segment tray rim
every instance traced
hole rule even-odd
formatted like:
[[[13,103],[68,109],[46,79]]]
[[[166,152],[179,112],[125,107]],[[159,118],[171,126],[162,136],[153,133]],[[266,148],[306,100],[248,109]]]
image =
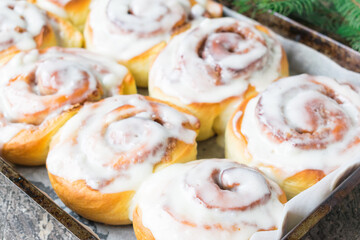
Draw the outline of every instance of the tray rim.
[[[360,53],[345,45],[327,36],[301,24],[287,17],[277,13],[263,13],[252,16],[248,13],[243,14],[265,25],[283,37],[300,42],[324,54],[336,62],[341,66],[351,71],[360,72]],[[0,173],[4,176],[31,198],[79,239],[99,239],[97,235],[58,206],[53,200],[20,174],[13,166],[0,157]],[[360,165],[343,180],[319,206],[309,215],[287,233],[282,239],[297,239],[303,236],[318,222],[329,213],[334,206],[338,204],[340,200],[346,197],[356,186],[360,185]],[[217,1],[232,10],[236,11],[224,1],[219,0]],[[284,25],[285,27],[276,27],[276,25]],[[302,38],[307,34],[308,38]],[[309,41],[312,41],[310,45]]]

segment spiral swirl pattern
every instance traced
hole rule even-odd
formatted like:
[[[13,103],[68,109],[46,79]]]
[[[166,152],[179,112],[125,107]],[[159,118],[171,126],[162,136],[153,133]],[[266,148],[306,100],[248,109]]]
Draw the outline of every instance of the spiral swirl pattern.
[[[225,167],[219,168],[220,164],[208,164],[202,163],[189,171],[185,179],[185,183],[190,192],[194,192],[194,198],[198,200],[201,204],[210,209],[219,209],[223,211],[229,210],[244,211],[250,209],[256,205],[265,203],[271,198],[271,192],[268,184],[264,177],[258,172],[252,169],[232,163]],[[258,194],[252,193],[253,189],[257,189]],[[198,183],[202,183],[200,188]]]
[[[121,33],[133,33],[141,37],[145,37],[157,34],[162,34],[165,32],[170,32],[177,26],[184,24],[187,17],[186,11],[180,3],[176,1],[154,1],[136,0],[129,2],[122,2],[111,0],[107,6],[106,13],[110,21],[118,27],[117,30]]]
[[[142,53],[159,43],[166,40],[171,36],[173,30],[180,26],[184,25],[187,21],[191,6],[189,0],[141,0],[123,1],[108,0],[104,1],[96,1],[92,4],[88,24],[91,30],[87,29],[85,34],[87,42],[87,47],[94,51],[104,53],[108,55],[113,56],[118,60],[125,61],[129,60]]]
[[[180,143],[184,144],[182,151],[186,151],[196,146],[195,140],[198,123],[195,117],[181,112],[155,100],[138,95],[109,97],[99,102],[85,105],[78,114],[66,123],[59,133],[51,147],[47,161],[48,170],[54,175],[62,177],[70,181],[85,180],[87,185],[93,189],[106,193],[114,193],[129,190],[136,190],[145,177],[151,174],[155,166],[162,163],[169,163],[176,160],[171,156]]]
[[[282,76],[281,63],[284,57],[281,47],[272,34],[263,27],[253,25],[230,18],[223,18],[219,19],[206,19],[197,27],[174,38],[155,61],[150,72],[150,88],[157,88],[166,94],[179,99],[186,104],[195,103],[212,103],[219,102],[231,97],[240,96],[247,90],[249,85],[256,87],[258,91],[263,90],[269,83]]]
[[[276,229],[279,223],[283,206],[279,199],[283,200],[283,193],[276,184],[268,180],[258,171],[240,164],[222,159],[210,159],[190,163],[183,165],[172,166],[152,177],[139,191],[135,197],[134,203],[141,211],[143,225],[151,231],[155,239],[165,239],[175,235],[179,239],[249,239],[253,233],[259,230],[269,230]],[[167,230],[159,230],[165,226]]]

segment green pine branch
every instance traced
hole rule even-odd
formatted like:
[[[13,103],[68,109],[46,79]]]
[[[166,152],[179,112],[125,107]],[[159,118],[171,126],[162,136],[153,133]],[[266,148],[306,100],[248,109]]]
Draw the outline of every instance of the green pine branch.
[[[262,12],[270,10],[273,11],[278,12],[284,15],[288,15],[293,12],[297,12],[300,13],[305,12],[309,12],[313,11],[313,5],[316,0],[279,0],[275,1],[271,0],[235,0],[234,3],[242,13],[251,10],[258,12]]]
[[[233,0],[234,4],[240,12],[247,12],[252,11],[253,13],[269,11],[277,12],[287,16],[293,17],[309,24],[321,30],[326,33],[330,33],[338,35],[339,37],[348,41],[349,45],[356,50],[360,51],[360,0]]]
[[[334,2],[334,6],[343,17],[346,22],[352,27],[356,29],[360,29],[360,1],[354,1],[356,0],[351,1],[347,0],[336,0],[332,2]]]

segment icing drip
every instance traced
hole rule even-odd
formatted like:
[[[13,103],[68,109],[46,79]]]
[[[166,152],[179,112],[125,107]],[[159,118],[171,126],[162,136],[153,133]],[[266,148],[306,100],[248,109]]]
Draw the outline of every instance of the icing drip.
[[[48,26],[46,13],[39,9],[35,6],[31,4],[24,1],[16,1],[2,0],[0,3],[0,51],[3,51],[10,48],[10,47],[15,46],[21,50],[26,50],[36,48],[37,44],[35,40],[35,37],[42,33],[43,29],[50,26]]]
[[[195,117],[182,113],[164,104],[151,101],[140,95],[130,95],[107,98],[99,102],[85,105],[75,116],[66,123],[59,133],[59,142],[52,146],[47,159],[47,168],[53,174],[71,181],[84,179],[89,187],[105,193],[112,193],[130,190],[136,190],[144,179],[152,173],[154,167],[157,163],[169,161],[169,155],[175,146],[176,141],[182,141],[188,144],[195,144],[196,132],[193,130],[198,123]],[[187,124],[193,128],[183,127]]]
[[[54,2],[55,4],[59,4],[60,6],[64,6],[68,4],[68,3],[72,1],[73,0],[49,0],[50,2]]]
[[[73,0],[36,0],[36,4],[43,9],[44,9],[57,15],[63,18],[68,18],[68,15],[64,8],[67,4],[71,2]]]
[[[247,89],[250,84],[254,86],[259,90],[263,90],[266,86],[280,76],[279,69],[282,53],[281,47],[270,32],[268,35],[258,30],[253,25],[230,18],[222,18],[220,19],[207,19],[202,21],[198,26],[179,35],[173,38],[166,48],[162,51],[154,63],[151,70],[149,79],[150,85],[158,88],[168,95],[179,98],[184,103],[189,104],[195,102],[207,102],[212,103],[219,102],[233,96],[241,96]]]

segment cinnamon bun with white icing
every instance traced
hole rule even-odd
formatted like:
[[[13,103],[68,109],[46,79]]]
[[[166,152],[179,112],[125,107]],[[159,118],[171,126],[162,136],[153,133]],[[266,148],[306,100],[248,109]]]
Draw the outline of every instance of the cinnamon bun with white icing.
[[[285,52],[273,33],[262,25],[254,25],[231,18],[205,19],[198,26],[174,37],[166,47],[159,55],[152,66],[149,77],[149,88],[150,96],[173,103],[188,109],[200,119],[201,127],[198,140],[204,140],[214,135],[214,131],[219,134],[223,133],[233,105],[235,105],[247,97],[265,89],[270,83],[281,77],[288,75],[288,65]]]
[[[130,201],[142,182],[154,172],[159,169],[174,163],[190,161],[196,159],[196,137],[199,125],[198,120],[186,111],[177,107],[174,108],[158,100],[138,95],[126,95],[107,98],[98,102],[86,104],[79,112],[62,127],[52,141],[47,161],[47,167],[51,183],[55,191],[63,202],[71,209],[80,215],[91,220],[114,225],[129,224],[129,207]]]
[[[283,192],[276,183],[268,179],[257,170],[238,163],[223,159],[209,159],[207,160],[200,160],[184,164],[176,164],[156,173],[146,181],[135,195],[133,203],[133,224],[135,233],[138,240],[162,240],[171,239],[175,240],[208,239],[240,240],[249,239],[255,232],[279,229],[281,223],[284,205],[286,198]]]
[[[347,84],[340,83],[328,77],[314,76],[303,74],[282,79],[269,86],[267,90],[256,97],[240,105],[233,115],[227,126],[226,135],[226,156],[231,159],[257,167],[277,182],[283,189],[287,193],[288,197],[292,197],[318,182],[325,176],[355,156],[360,150],[360,125],[359,121],[360,113],[360,95]]]

